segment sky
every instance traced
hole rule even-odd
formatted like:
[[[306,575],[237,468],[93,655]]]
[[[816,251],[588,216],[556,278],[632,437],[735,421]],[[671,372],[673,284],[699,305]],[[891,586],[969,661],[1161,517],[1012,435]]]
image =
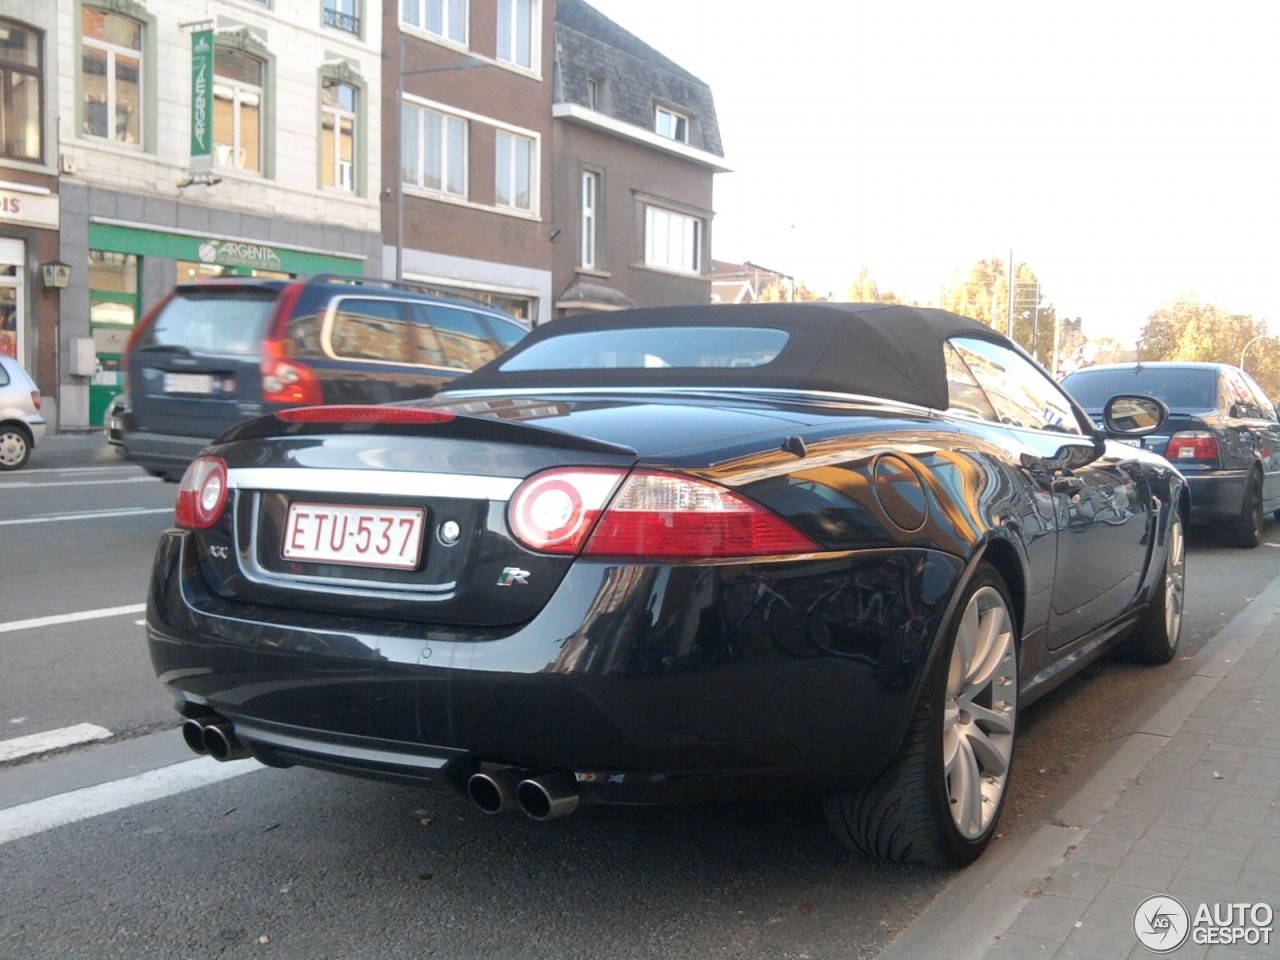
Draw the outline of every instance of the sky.
[[[928,304],[979,260],[995,258],[1029,264],[1041,281],[1042,300],[1064,317],[1082,317],[1085,335],[1133,342],[1152,311],[1189,298],[1269,321],[1269,333],[1280,334],[1280,4],[1257,0],[1080,0],[1050,4],[1034,0],[671,0],[587,0],[592,6],[712,87],[729,173],[716,175],[711,253],[718,260],[758,262],[842,299],[863,265],[881,288]]]

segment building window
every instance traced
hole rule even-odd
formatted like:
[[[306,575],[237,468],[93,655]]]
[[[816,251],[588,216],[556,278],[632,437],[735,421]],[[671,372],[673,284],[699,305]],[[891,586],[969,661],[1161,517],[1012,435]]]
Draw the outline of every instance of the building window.
[[[325,25],[356,35],[360,34],[359,0],[324,0],[323,21]]]
[[[467,162],[467,123],[463,119],[406,103],[402,105],[401,149],[401,177],[403,183],[435,192],[463,198],[467,196],[466,166]]]
[[[599,174],[591,171],[583,171],[581,182],[581,266],[585,269],[595,269],[597,260],[596,255],[599,197]]]
[[[215,52],[214,112],[214,156],[216,164],[247,170],[262,172],[262,124],[265,66],[262,61],[243,51],[220,47]]]
[[[498,0],[497,46],[497,59],[528,69],[533,68],[534,31],[534,0]]]
[[[428,33],[461,45],[467,45],[468,0],[401,0],[401,13],[402,23],[418,28]]]
[[[40,35],[12,21],[0,19],[0,156],[10,159],[40,162],[42,154]]]
[[[498,129],[496,136],[496,205],[524,211],[532,211],[534,140]]]
[[[602,81],[594,77],[588,77],[587,82],[587,105],[591,110],[599,111],[601,103],[601,93]]]
[[[355,192],[356,89],[350,84],[333,80],[325,80],[322,85],[321,102],[321,180],[323,186]]]
[[[85,134],[124,144],[140,145],[142,132],[142,70],[143,26],[140,22],[113,12],[85,5],[81,8],[82,40],[83,121]]]
[[[701,272],[702,223],[700,219],[654,206],[645,206],[645,265],[686,273],[697,274]]]
[[[655,110],[655,132],[660,136],[688,144],[688,118],[680,113],[658,106]]]

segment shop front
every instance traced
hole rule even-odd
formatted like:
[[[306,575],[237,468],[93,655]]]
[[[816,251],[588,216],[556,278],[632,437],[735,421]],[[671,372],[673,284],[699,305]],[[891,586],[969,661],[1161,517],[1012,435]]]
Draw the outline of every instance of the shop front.
[[[189,232],[162,231],[115,223],[90,222],[88,235],[89,331],[96,360],[89,388],[88,407],[89,423],[99,424],[111,399],[126,388],[121,360],[131,332],[146,310],[175,284],[224,276],[262,276],[284,278],[321,273],[363,275],[364,259],[285,246]]]
[[[42,318],[50,325],[57,324],[55,307],[45,307],[45,298],[56,298],[56,288],[43,280],[42,264],[53,265],[57,258],[58,196],[49,189],[41,186],[6,182],[0,185],[0,354],[18,359],[45,391],[55,380],[52,329],[41,331]]]

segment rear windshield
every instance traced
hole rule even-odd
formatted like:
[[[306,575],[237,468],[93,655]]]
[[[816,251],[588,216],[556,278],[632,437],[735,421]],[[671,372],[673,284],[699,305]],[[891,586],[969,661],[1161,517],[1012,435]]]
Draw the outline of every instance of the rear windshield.
[[[242,288],[227,290],[203,290],[179,291],[139,336],[134,349],[179,346],[195,352],[251,356],[259,356],[277,294],[274,290]]]
[[[756,327],[652,327],[582,332],[549,338],[520,351],[501,365],[501,372],[512,372],[593,369],[736,368],[759,367],[772,362],[787,342],[788,334],[782,330]]]
[[[1098,410],[1113,396],[1121,394],[1139,394],[1159,399],[1172,409],[1189,409],[1202,410],[1215,408],[1217,400],[1217,373],[1211,369],[1186,369],[1151,367],[1138,367],[1130,369],[1083,371],[1067,376],[1061,384],[1085,409]]]

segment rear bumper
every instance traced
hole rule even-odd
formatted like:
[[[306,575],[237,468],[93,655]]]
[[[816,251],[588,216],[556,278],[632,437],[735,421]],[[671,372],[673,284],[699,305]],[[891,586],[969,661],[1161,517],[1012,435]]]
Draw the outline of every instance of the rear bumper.
[[[141,431],[114,430],[119,439],[111,441],[112,429],[107,427],[108,441],[122,446],[128,458],[136,462],[149,472],[181,475],[190,463],[213,439],[207,438],[162,434]]]
[[[1248,470],[1215,471],[1199,473],[1187,469],[1184,473],[1191,500],[1191,520],[1196,523],[1214,519],[1234,519],[1240,516],[1250,474]]]
[[[957,559],[926,551],[875,551],[841,555],[815,572],[814,563],[719,567],[625,567],[578,562],[542,613],[523,626],[468,636],[456,629],[245,606],[211,595],[180,531],[168,531],[159,545],[148,602],[147,633],[153,665],[186,716],[222,715],[234,725],[237,736],[263,763],[307,765],[365,777],[457,789],[484,763],[511,765],[537,773],[570,772],[586,799],[610,802],[658,802],[835,790],[876,775],[897,750],[938,625],[960,572]]]

